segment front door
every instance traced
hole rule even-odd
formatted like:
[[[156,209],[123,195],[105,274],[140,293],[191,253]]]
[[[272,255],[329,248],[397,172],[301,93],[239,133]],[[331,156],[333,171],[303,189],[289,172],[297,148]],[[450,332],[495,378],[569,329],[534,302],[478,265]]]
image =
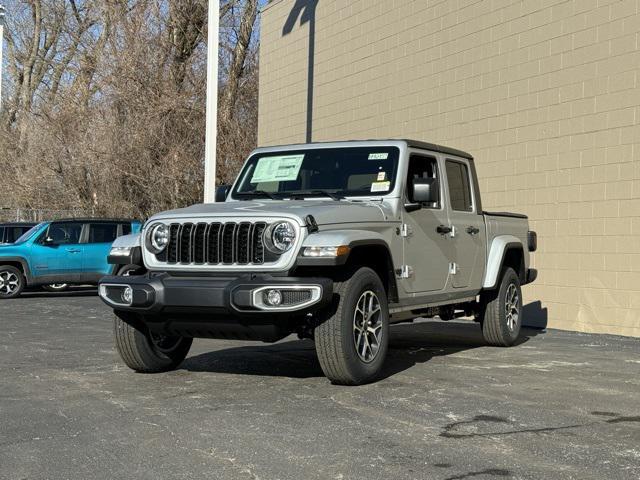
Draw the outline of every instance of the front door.
[[[77,281],[82,268],[82,258],[83,246],[80,242],[82,227],[80,223],[53,222],[48,228],[33,244],[31,248],[31,259],[35,277],[44,277],[53,282],[72,282]],[[48,238],[49,242],[44,241]]]
[[[403,224],[404,266],[411,268],[407,276],[400,281],[406,292],[411,293],[433,292],[445,290],[447,284],[449,273],[450,244],[446,234],[438,232],[438,227],[442,226],[446,227],[449,223],[447,211],[443,208],[442,195],[443,189],[437,161],[435,157],[414,153],[410,157],[406,181],[405,202],[413,203],[411,187],[413,178],[436,178],[440,186],[440,193],[438,201],[432,204],[422,204],[421,209],[410,212],[404,211],[402,217]]]
[[[473,289],[480,288],[484,272],[486,236],[484,218],[474,201],[474,195],[469,164],[467,160],[446,158],[445,163],[449,200],[448,204],[450,225],[453,229],[451,237],[453,263],[451,272],[452,284],[453,288],[466,288]]]

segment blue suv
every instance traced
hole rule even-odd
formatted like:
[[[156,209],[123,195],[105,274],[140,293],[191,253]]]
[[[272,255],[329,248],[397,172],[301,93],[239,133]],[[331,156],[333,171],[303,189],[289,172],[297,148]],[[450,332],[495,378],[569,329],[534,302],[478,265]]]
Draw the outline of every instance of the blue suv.
[[[119,236],[140,232],[141,225],[140,221],[117,219],[73,219],[40,223],[26,232],[12,244],[0,245],[0,299],[13,298],[18,296],[26,286],[59,286],[65,284],[96,284],[102,276],[114,273],[113,266],[106,261],[112,242]]]

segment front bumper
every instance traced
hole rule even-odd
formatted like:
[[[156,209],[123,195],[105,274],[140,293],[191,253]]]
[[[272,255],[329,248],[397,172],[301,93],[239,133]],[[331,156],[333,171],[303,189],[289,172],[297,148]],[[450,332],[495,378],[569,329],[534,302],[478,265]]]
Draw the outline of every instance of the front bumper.
[[[333,282],[326,278],[309,278],[275,277],[264,275],[250,275],[238,277],[225,277],[209,276],[189,277],[150,273],[143,276],[111,276],[102,278],[99,284],[99,294],[103,301],[115,310],[116,315],[128,322],[143,323],[151,332],[189,337],[259,340],[267,342],[275,342],[299,330],[305,323],[301,321],[307,313],[325,307],[333,296]],[[280,308],[272,308],[264,304],[264,293],[271,289],[281,290],[283,302],[294,301]],[[129,304],[125,303],[122,294],[126,288],[130,288]]]
[[[291,312],[303,312],[324,306],[329,300],[333,292],[332,280],[325,278],[272,277],[268,275],[224,276],[176,276],[165,273],[151,273],[141,276],[104,276],[99,283],[99,295],[106,304],[117,310],[153,315],[184,313],[207,313],[215,315],[250,316],[265,314],[291,314]],[[269,305],[264,296],[270,290],[276,290],[281,293],[282,301],[281,305]],[[123,296],[126,288],[130,289],[127,296]]]

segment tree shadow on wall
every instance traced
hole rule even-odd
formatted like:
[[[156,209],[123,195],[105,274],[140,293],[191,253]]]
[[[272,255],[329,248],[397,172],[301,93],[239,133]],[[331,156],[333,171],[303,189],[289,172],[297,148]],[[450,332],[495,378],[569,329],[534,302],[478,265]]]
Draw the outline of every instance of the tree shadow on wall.
[[[317,5],[319,0],[296,0],[296,1],[283,27],[282,34],[283,37],[291,33],[295,26],[299,17],[300,19],[300,25],[309,24],[308,59],[307,90],[306,129],[306,143],[312,142],[313,122],[314,71],[315,65],[315,43],[316,11]]]

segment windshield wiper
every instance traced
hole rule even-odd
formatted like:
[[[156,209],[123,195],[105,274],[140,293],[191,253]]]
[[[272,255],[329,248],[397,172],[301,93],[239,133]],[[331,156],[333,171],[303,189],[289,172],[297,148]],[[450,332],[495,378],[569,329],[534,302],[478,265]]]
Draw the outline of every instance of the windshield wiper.
[[[301,196],[310,195],[324,195],[336,201],[343,199],[344,197],[340,195],[335,192],[331,192],[326,190],[318,189],[304,191],[296,192],[291,194],[292,198],[296,198]]]
[[[253,190],[255,191],[245,192],[237,192],[236,195],[241,196],[265,196],[273,200],[279,200],[280,198],[275,195],[275,194],[261,190]]]

